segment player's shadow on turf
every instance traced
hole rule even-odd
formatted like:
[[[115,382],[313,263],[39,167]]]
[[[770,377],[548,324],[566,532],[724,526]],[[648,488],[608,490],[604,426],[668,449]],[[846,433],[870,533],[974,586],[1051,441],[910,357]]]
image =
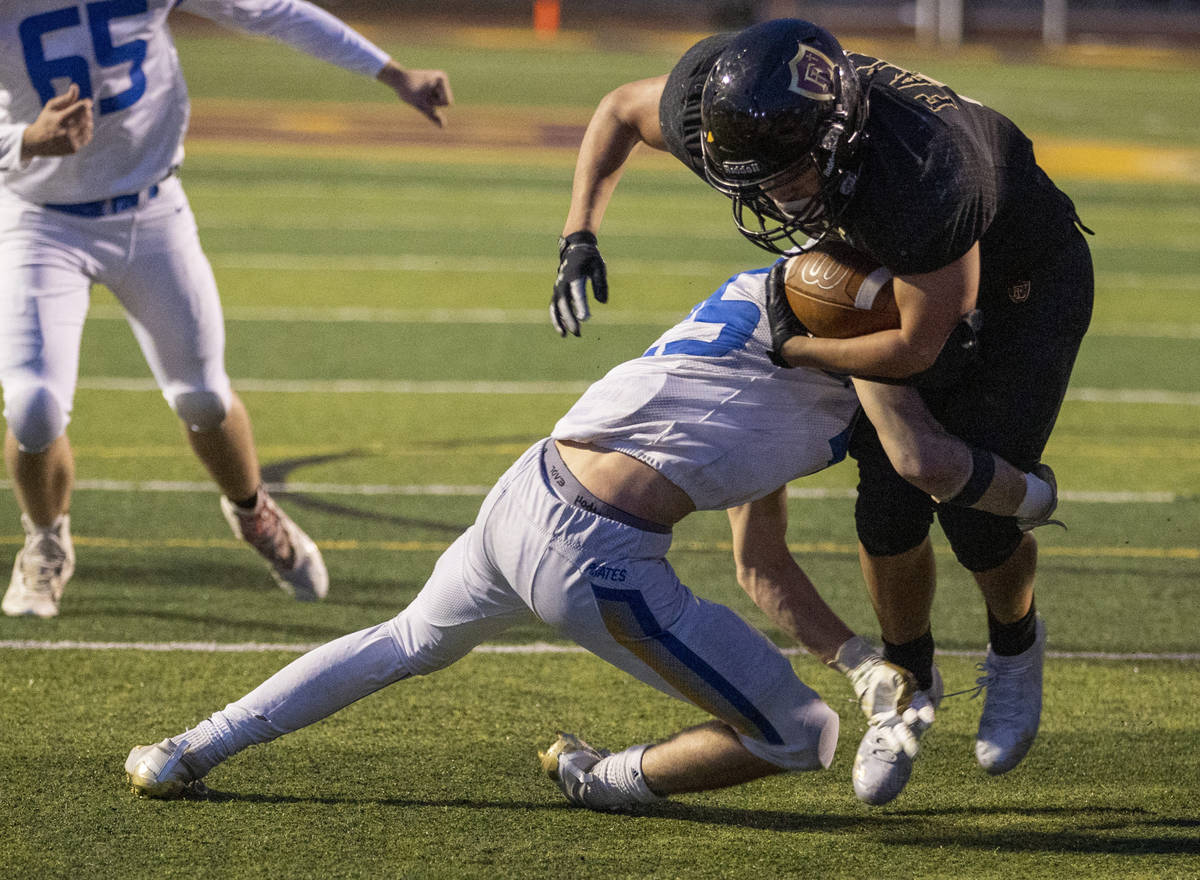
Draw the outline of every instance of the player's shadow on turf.
[[[261,466],[263,483],[280,485],[285,487],[274,492],[275,496],[299,507],[337,516],[387,524],[406,529],[423,528],[457,537],[468,526],[469,522],[450,523],[402,516],[359,509],[348,504],[336,502],[286,488],[288,476],[300,467],[354,458],[366,457],[370,454],[355,449],[340,453],[289,459]],[[495,442],[513,442],[516,438],[502,438]],[[455,443],[447,442],[442,448],[452,448]],[[518,442],[533,442],[526,438],[520,438]]]
[[[1112,834],[1139,829],[1200,827],[1200,820],[1153,818],[1154,813],[1138,808],[1107,807],[973,808],[840,814],[834,813],[808,814],[775,810],[753,810],[668,803],[627,811],[627,815],[784,833],[829,833],[860,832],[890,845],[944,849],[963,847],[1012,852],[1173,855],[1200,853],[1200,839],[1133,833],[1115,839]],[[360,807],[364,805],[403,808],[431,808],[505,809],[525,811],[576,811],[581,809],[562,802],[487,801],[470,799],[366,798],[247,794],[209,789],[203,800],[252,804],[311,804]],[[1030,816],[1067,814],[1085,816],[1100,814],[1092,830],[1033,832],[1026,829],[976,834],[958,824],[944,833],[929,833],[913,827],[912,817],[921,816],[931,819],[950,814],[987,816],[1006,813]],[[1126,821],[1110,818],[1117,815],[1129,816]]]

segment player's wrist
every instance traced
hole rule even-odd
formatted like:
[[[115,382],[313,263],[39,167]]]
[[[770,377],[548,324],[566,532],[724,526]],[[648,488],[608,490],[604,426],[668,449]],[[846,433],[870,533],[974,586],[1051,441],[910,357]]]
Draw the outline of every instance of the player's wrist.
[[[862,636],[855,635],[839,646],[829,665],[846,675],[850,676],[865,663],[883,659],[878,651]]]

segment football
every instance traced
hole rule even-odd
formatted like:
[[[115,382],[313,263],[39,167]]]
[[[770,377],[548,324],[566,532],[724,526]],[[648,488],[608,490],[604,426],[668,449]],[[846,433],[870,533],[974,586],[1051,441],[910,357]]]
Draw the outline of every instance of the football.
[[[900,319],[894,296],[891,271],[842,242],[833,241],[822,243],[812,250],[789,258],[783,274],[785,294],[792,311],[815,337],[846,338],[900,327]]]

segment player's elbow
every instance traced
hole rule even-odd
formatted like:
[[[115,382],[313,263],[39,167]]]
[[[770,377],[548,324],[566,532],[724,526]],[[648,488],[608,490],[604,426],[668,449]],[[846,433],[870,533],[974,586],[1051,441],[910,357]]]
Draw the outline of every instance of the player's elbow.
[[[936,444],[915,443],[899,449],[888,450],[888,454],[894,469],[905,480],[927,494],[936,497],[942,497],[948,492],[952,493],[955,487],[961,484],[961,469],[951,457],[942,454],[940,446]]]

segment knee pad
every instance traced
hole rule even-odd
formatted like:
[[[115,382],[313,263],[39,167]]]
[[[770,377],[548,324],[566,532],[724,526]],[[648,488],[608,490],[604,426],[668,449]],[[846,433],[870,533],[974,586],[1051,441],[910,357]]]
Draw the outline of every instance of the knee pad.
[[[189,430],[195,432],[205,432],[215,430],[220,427],[227,413],[227,405],[217,393],[209,391],[187,391],[177,395],[172,404],[172,408],[180,419],[187,425]]]
[[[5,389],[5,418],[22,451],[32,453],[44,452],[64,431],[69,421],[69,412],[51,389],[43,385],[30,385],[13,389]]]
[[[738,737],[744,747],[753,755],[785,770],[795,772],[828,769],[832,762],[838,740],[840,720],[836,712],[821,700],[815,699],[795,709],[792,730],[788,731],[783,744],[773,744],[738,733]]]
[[[999,516],[968,508],[940,505],[938,509],[938,518],[944,532],[959,563],[972,572],[986,571],[1003,563],[1014,553],[1022,539],[1022,533],[1015,518]]]
[[[891,556],[906,552],[920,544],[927,536],[933,520],[934,504],[932,498],[899,476],[883,455],[883,460],[859,459],[860,478],[855,506],[855,519],[858,538],[871,556]]]

